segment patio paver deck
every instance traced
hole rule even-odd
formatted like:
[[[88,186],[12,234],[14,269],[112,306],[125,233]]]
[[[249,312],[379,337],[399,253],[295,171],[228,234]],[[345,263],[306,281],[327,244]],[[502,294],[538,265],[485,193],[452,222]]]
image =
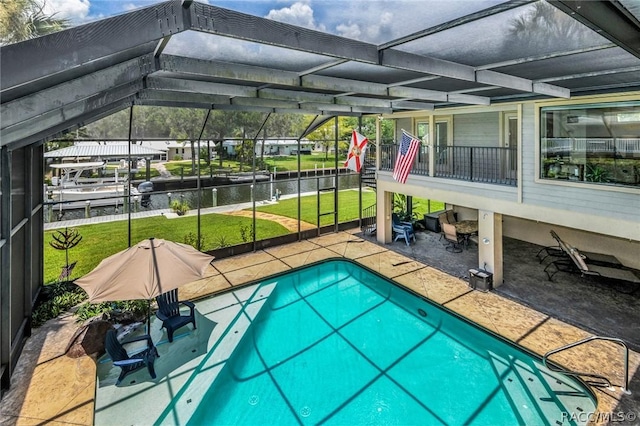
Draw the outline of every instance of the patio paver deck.
[[[590,335],[587,331],[561,321],[492,292],[485,293],[469,289],[467,282],[384,247],[361,239],[353,231],[328,235],[213,262],[214,271],[212,277],[189,284],[181,289],[181,295],[197,298],[227,290],[291,268],[333,257],[348,257],[388,277],[412,290],[500,335],[540,355],[551,349]],[[71,315],[64,315],[35,330],[28,340],[12,380],[12,387],[1,402],[0,424],[30,425],[46,423],[56,425],[92,425],[93,419],[96,372],[96,360],[86,357],[72,360],[64,352],[71,336],[78,326]],[[599,342],[586,348],[561,353],[556,359],[566,366],[610,375],[618,387],[622,382],[622,367],[618,349],[604,343]],[[631,383],[631,395],[594,387],[598,402],[598,409],[602,412],[632,411],[640,415],[640,382],[635,378]],[[630,375],[637,377],[640,364],[640,353],[631,351]]]

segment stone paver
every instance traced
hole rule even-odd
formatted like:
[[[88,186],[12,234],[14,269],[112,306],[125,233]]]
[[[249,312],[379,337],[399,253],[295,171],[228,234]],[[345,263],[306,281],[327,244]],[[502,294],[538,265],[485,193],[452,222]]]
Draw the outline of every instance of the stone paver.
[[[550,317],[494,293],[484,293],[470,289],[465,281],[389,250],[373,252],[369,244],[348,242],[359,240],[352,233],[342,232],[253,253],[214,261],[215,270],[210,278],[189,284],[184,289],[188,297],[200,297],[272,275],[298,266],[331,258],[347,256],[443,306],[491,330],[539,355],[559,346],[589,336],[589,332]],[[0,423],[24,425],[46,424],[59,425],[89,425],[93,423],[94,395],[96,380],[95,359],[88,357],[73,359],[66,356],[65,351],[71,337],[79,326],[71,315],[64,315],[36,329],[27,342],[12,379],[12,387],[0,403]],[[600,372],[611,376],[617,388],[613,390],[594,389],[600,412],[633,411],[639,414],[640,408],[637,379],[631,383],[632,395],[625,395],[618,389],[623,381],[620,348],[606,342],[594,342],[584,349],[563,352],[553,359],[559,364],[582,371]],[[640,354],[632,351],[630,357],[631,375],[640,368]]]
[[[288,231],[293,232],[298,232],[298,220],[274,214],[256,211],[256,218],[260,219],[273,221],[280,224],[285,227]],[[238,210],[227,213],[230,215],[248,217],[253,217],[253,212],[245,210]],[[300,227],[301,231],[304,231],[312,229],[317,229],[315,225],[302,221],[300,221]]]

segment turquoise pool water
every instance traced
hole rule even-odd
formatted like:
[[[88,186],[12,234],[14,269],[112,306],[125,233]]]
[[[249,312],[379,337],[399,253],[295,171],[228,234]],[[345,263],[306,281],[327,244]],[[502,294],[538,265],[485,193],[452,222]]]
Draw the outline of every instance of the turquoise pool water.
[[[596,407],[591,394],[575,379],[547,370],[537,359],[357,265],[348,261],[336,260],[296,270],[263,282],[261,286],[275,287],[232,355],[208,390],[188,423],[194,425],[287,424],[414,424],[418,425],[449,424],[511,425],[572,424],[572,413],[593,412]]]

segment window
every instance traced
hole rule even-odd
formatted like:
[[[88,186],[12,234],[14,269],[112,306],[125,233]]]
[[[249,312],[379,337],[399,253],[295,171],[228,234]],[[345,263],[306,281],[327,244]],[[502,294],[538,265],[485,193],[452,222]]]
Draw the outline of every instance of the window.
[[[417,125],[417,136],[423,143],[428,144],[429,144],[429,123],[427,122],[418,122]]]
[[[451,128],[452,118],[450,117],[437,117],[435,121],[435,151],[437,158],[436,162],[439,164],[448,164],[448,156],[452,155],[453,151],[447,152],[449,146],[453,145],[452,133],[448,130]]]
[[[640,187],[640,102],[599,104],[559,107],[546,107],[541,109],[541,157],[540,174],[543,179],[565,180],[597,184]]]

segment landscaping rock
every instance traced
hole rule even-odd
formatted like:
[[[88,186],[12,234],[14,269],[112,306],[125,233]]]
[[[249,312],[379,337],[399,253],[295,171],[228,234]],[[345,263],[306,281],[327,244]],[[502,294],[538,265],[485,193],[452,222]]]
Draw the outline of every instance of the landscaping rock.
[[[71,358],[79,358],[83,356],[99,356],[105,352],[105,346],[104,346],[106,331],[114,327],[112,323],[99,319],[88,323],[79,328],[71,339],[66,351],[66,355]]]

